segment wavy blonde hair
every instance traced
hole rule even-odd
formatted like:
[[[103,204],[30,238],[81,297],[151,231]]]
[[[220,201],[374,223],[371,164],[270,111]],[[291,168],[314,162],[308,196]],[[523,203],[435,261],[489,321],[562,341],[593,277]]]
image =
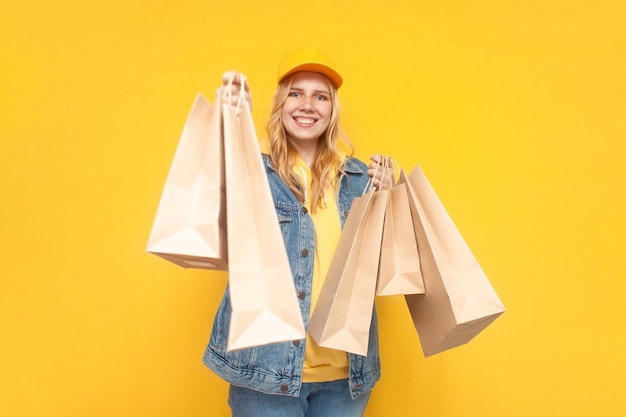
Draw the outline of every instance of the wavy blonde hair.
[[[354,147],[341,129],[339,121],[339,104],[337,96],[337,90],[332,83],[328,81],[332,105],[329,126],[319,139],[317,151],[311,166],[312,179],[310,207],[313,212],[323,204],[324,190],[335,185],[337,175],[341,170],[344,155],[352,156],[354,152]],[[304,186],[299,177],[293,174],[292,169],[296,159],[297,151],[287,138],[282,118],[282,107],[288,96],[293,80],[297,73],[285,78],[278,84],[273,101],[270,116],[266,128],[270,144],[270,160],[281,180],[289,187],[300,202],[305,205]]]

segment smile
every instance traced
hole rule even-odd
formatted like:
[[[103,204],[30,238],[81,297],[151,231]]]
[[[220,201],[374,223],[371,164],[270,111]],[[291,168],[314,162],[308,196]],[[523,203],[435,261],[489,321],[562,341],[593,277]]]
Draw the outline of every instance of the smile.
[[[309,125],[310,125],[316,122],[317,121],[316,119],[301,117],[294,117],[293,120],[300,124]]]

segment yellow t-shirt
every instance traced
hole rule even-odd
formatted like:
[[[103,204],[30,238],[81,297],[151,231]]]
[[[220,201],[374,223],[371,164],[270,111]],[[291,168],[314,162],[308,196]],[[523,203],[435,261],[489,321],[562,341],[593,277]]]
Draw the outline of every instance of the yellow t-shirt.
[[[307,192],[305,205],[312,218],[316,235],[316,250],[314,262],[310,314],[314,311],[327,272],[336,248],[341,232],[340,218],[336,200],[336,188],[326,189],[325,203],[312,212]],[[347,352],[319,346],[307,331],[306,340],[306,346],[303,371],[303,382],[321,382],[347,378],[349,366]],[[305,162],[298,157],[293,168],[295,174],[304,179],[307,190],[311,188],[311,171]]]
[[[336,186],[326,190],[327,197],[323,207],[319,207],[312,213],[309,198],[306,199],[305,205],[312,218],[316,234],[316,252],[314,256],[314,262],[310,314],[314,311],[321,289],[337,245],[341,231],[340,215],[337,205]],[[348,378],[349,364],[347,352],[319,346],[307,332],[306,337],[306,345],[303,372],[303,382],[322,382]],[[293,168],[294,174],[305,180],[307,190],[311,189],[312,177],[310,168],[299,156]],[[266,138],[260,142],[260,148],[263,153],[269,154],[269,142]]]

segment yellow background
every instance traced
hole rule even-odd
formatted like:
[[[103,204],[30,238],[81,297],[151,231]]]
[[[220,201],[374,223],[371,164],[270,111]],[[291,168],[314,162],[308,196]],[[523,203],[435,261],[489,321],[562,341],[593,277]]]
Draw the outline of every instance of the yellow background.
[[[228,416],[227,386],[200,363],[226,278],[225,274],[181,269],[144,251],[160,195],[185,117],[198,90],[211,98],[223,71],[235,68],[249,75],[258,130],[262,134],[273,91],[276,65],[282,53],[306,45],[317,46],[334,56],[347,81],[340,91],[344,126],[363,160],[375,151],[395,155],[406,169],[420,163],[509,311],[467,345],[424,360],[402,298],[379,299],[383,373],[366,416],[468,417],[473,416],[625,416],[626,334],[624,238],[626,231],[626,4],[621,0],[440,1],[406,0],[374,4],[355,0],[283,1],[156,1],[2,0],[0,19],[0,257],[0,416]]]

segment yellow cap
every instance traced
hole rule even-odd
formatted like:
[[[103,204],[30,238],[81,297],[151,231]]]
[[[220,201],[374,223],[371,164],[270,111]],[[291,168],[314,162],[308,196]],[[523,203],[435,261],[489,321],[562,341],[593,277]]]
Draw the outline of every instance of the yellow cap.
[[[304,71],[318,72],[328,77],[337,89],[342,85],[343,79],[337,71],[333,60],[326,54],[312,47],[308,47],[285,54],[279,65],[278,74],[278,83],[286,77],[297,72]]]

